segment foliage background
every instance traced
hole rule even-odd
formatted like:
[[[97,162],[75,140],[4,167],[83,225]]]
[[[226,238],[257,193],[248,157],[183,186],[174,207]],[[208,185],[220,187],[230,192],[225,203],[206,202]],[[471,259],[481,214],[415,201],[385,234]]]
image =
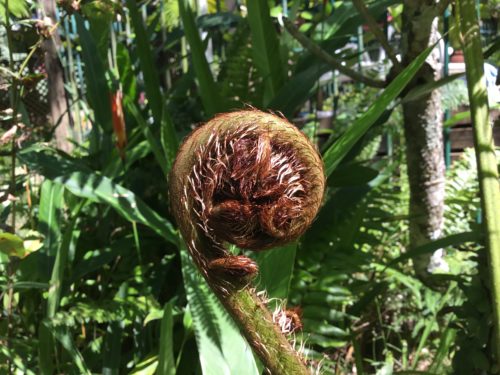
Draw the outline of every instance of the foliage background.
[[[341,80],[337,73],[326,83],[319,78],[332,68],[300,45],[283,29],[278,16],[285,12],[310,39],[355,70],[359,60],[358,47],[369,49],[374,38],[367,32],[362,45],[355,40],[364,21],[350,2],[247,2],[234,9],[221,2],[207,1],[207,14],[184,1],[87,1],[59,3],[57,31],[61,37],[58,53],[65,79],[65,102],[72,119],[68,125],[71,152],[55,149],[57,121],[37,121],[30,113],[27,97],[40,89],[35,69],[43,60],[43,31],[51,28],[29,16],[44,17],[42,2],[0,1],[2,26],[1,73],[2,106],[1,110],[0,249],[2,312],[0,323],[0,373],[258,374],[260,366],[235,326],[196,271],[180,242],[168,208],[167,179],[178,142],[197,124],[220,112],[248,106],[279,111],[289,119],[300,118],[304,130],[323,152],[354,127],[373,104],[381,103],[380,90]],[[332,173],[323,210],[300,243],[255,255],[261,271],[256,288],[266,291],[271,308],[284,303],[301,308],[304,330],[289,337],[310,361],[311,366],[326,373],[439,374],[494,373],[491,349],[491,312],[484,250],[479,244],[477,179],[473,152],[468,152],[447,171],[445,238],[417,249],[408,249],[408,193],[400,108],[396,99],[382,116],[372,115],[365,123],[371,125]],[[440,287],[431,289],[412,274],[411,257],[445,248],[445,265],[435,273]],[[382,20],[388,8],[397,27],[399,2],[385,0],[368,3],[370,14]],[[111,102],[120,91],[123,96],[124,123],[118,122]],[[318,111],[333,111],[332,127],[321,128]],[[385,156],[376,155],[381,142],[390,138],[393,146]],[[480,9],[493,15],[499,10],[497,2],[485,2]],[[453,89],[443,102],[465,104]],[[376,78],[386,64],[363,72]],[[491,63],[498,62],[498,52],[491,54]],[[114,146],[126,137],[126,146]]]

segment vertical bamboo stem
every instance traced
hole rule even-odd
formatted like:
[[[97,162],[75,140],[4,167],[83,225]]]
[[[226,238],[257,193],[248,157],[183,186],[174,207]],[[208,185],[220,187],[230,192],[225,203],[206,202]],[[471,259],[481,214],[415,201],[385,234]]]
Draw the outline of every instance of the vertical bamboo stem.
[[[485,237],[485,244],[487,248],[489,257],[489,267],[491,275],[491,285],[492,301],[494,312],[495,340],[497,355],[497,362],[500,358],[500,214],[500,188],[498,180],[497,160],[495,154],[495,147],[492,135],[492,128],[490,124],[487,90],[484,75],[484,61],[482,53],[479,23],[476,9],[475,0],[457,0],[458,5],[460,29],[460,36],[463,47],[466,66],[466,72],[471,112],[473,121],[475,150],[478,170]]]

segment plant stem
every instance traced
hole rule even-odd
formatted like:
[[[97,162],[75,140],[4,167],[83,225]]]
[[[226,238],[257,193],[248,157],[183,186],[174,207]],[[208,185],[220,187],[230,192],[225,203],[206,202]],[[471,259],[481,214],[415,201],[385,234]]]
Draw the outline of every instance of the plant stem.
[[[15,64],[13,56],[13,41],[11,29],[10,19],[9,0],[5,0],[5,26],[6,30],[9,54],[9,67],[11,72],[14,72]],[[17,119],[18,89],[18,78],[12,78],[12,83],[10,93],[10,103],[13,112],[12,117],[12,126],[15,126]],[[11,143],[11,159],[10,182],[10,194],[14,197],[15,189],[15,177],[16,155],[16,147],[15,136],[13,136]],[[16,203],[14,198],[12,204],[11,225],[13,233],[15,232],[16,218]]]
[[[376,21],[373,17],[369,12],[363,0],[352,0],[353,4],[361,15],[362,15],[371,31],[377,39],[386,52],[388,57],[391,61],[394,66],[398,69],[398,71],[402,70],[401,64],[398,60],[394,51],[391,47],[383,31],[379,26]]]
[[[288,146],[298,162],[303,159],[310,173],[301,177],[312,183],[307,185],[309,202],[303,203],[301,211],[301,224],[310,222],[320,206],[324,185],[324,171],[318,154],[307,138],[294,127],[281,118],[254,110],[219,115],[192,133],[180,148],[171,172],[169,189],[172,210],[184,240],[180,242],[179,248],[183,249],[185,243],[193,261],[211,288],[232,317],[268,372],[274,375],[305,375],[309,373],[306,363],[288,341],[285,330],[273,321],[273,317],[267,308],[264,300],[257,295],[251,281],[257,271],[255,263],[247,257],[233,255],[220,243],[214,228],[227,225],[227,232],[232,236],[226,241],[242,248],[263,250],[272,246],[282,245],[282,242],[258,242],[263,241],[283,241],[282,237],[274,237],[270,234],[262,235],[263,231],[258,229],[248,230],[249,235],[242,236],[230,231],[239,225],[238,214],[232,218],[217,217],[217,207],[213,208],[214,197],[225,193],[221,190],[206,188],[211,181],[222,181],[226,175],[237,175],[239,183],[251,175],[247,170],[239,177],[240,170],[235,160],[247,160],[263,169],[272,166],[264,160],[276,154],[275,150],[266,148],[272,141],[284,148]],[[220,155],[227,155],[226,146],[247,138],[249,133],[253,140],[260,139],[262,151],[252,145],[251,151],[234,151],[234,159],[225,159]],[[266,190],[265,178],[275,172],[267,171],[256,185],[260,191]],[[246,194],[239,185],[238,190],[234,187],[235,194]],[[288,158],[283,158],[283,163],[293,170]],[[292,242],[297,238],[288,233],[287,242]],[[218,164],[220,160],[225,160],[224,165]],[[276,184],[282,184],[281,180],[276,179]],[[262,158],[253,156],[258,152]],[[290,184],[289,180],[283,180],[285,184]],[[206,221],[205,216],[214,218]],[[282,231],[287,234],[288,226]],[[254,225],[267,225],[259,222]],[[293,168],[299,168],[293,163]],[[261,139],[269,137],[267,141]]]
[[[484,75],[484,61],[482,53],[479,23],[474,0],[457,0],[458,12],[457,16],[460,26],[460,37],[463,46],[471,113],[473,122],[475,151],[476,155],[483,214],[483,221],[485,236],[485,244],[487,248],[489,257],[489,267],[491,275],[491,289],[494,314],[495,340],[497,355],[497,362],[500,358],[500,214],[500,190],[494,142],[492,136],[492,128],[490,124],[487,90]]]
[[[8,280],[7,285],[8,294],[7,311],[7,322],[6,345],[8,351],[10,348],[10,341],[12,330],[12,315],[13,293],[12,279],[14,266],[12,257],[9,257],[7,276]],[[8,44],[9,56],[9,67],[12,73],[14,71],[13,48],[13,41],[10,22],[9,0],[5,0],[5,24]],[[15,188],[15,171],[16,149],[15,135],[14,135],[11,142],[11,162],[10,185],[9,189],[12,196],[14,196]],[[17,115],[17,79],[13,78],[10,93],[11,106],[13,111],[12,126],[15,126]],[[16,204],[15,199],[12,199],[12,215],[11,219],[12,233],[15,233],[16,217]],[[10,355],[7,362],[7,370],[9,375],[12,373],[11,362]]]
[[[311,53],[319,58],[336,70],[348,76],[354,80],[365,84],[372,87],[384,88],[387,84],[385,82],[367,77],[344,65],[343,65],[341,60],[339,60],[332,56],[313,41],[299,31],[291,21],[285,18],[283,20],[286,29],[301,45]]]
[[[241,331],[271,374],[284,374],[305,375],[309,373],[307,369],[284,335],[280,331],[277,326],[273,321],[271,315],[263,303],[251,289],[250,286],[233,292],[227,296],[217,295],[233,317],[239,324],[242,329]]]

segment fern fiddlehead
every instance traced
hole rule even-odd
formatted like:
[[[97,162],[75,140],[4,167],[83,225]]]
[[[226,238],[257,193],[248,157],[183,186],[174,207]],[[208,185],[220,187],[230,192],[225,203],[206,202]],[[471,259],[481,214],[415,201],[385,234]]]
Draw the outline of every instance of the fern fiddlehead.
[[[172,169],[170,181],[170,195],[172,211],[192,258],[208,283],[240,327],[243,333],[268,370],[273,374],[304,374],[308,372],[303,361],[295,352],[272,319],[269,312],[250,286],[250,281],[258,271],[257,265],[249,258],[243,255],[231,255],[225,247],[226,242],[244,249],[258,251],[285,244],[298,238],[308,227],[314,219],[322,201],[325,183],[322,161],[315,149],[305,136],[295,127],[282,118],[255,110],[246,110],[219,115],[190,134],[181,147]]]

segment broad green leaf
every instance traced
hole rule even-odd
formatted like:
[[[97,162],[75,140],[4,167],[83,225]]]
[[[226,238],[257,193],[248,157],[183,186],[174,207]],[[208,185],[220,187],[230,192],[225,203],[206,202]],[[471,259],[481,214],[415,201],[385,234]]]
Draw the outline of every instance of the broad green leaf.
[[[23,242],[21,238],[16,235],[10,233],[2,232],[0,234],[0,252],[10,256],[21,258],[25,256],[25,250]]]
[[[201,276],[190,259],[184,244],[181,245],[181,258],[183,279],[190,310],[192,317],[202,370],[204,375],[229,375],[233,374],[244,375],[259,375],[253,356],[252,351],[234,323]]]
[[[60,225],[63,206],[63,197],[64,187],[49,180],[43,182],[41,189],[41,194],[39,206],[38,219],[39,223],[38,230],[44,237],[44,252],[51,256],[55,256],[61,237],[61,230]]]
[[[390,267],[395,264],[400,263],[406,260],[425,254],[433,253],[435,251],[439,249],[451,246],[455,246],[467,242],[477,242],[481,240],[483,234],[476,232],[466,232],[462,233],[454,234],[443,238],[429,242],[429,243],[419,246],[406,252],[400,256],[392,260],[386,267]]]
[[[40,233],[33,231],[29,231],[24,235],[24,239],[17,235],[5,232],[0,232],[0,252],[8,256],[11,256],[19,258],[23,258],[32,253],[38,250],[43,246],[42,242],[42,238]]]
[[[11,17],[14,16],[19,18],[23,17],[27,17],[29,15],[28,8],[28,2],[25,0],[9,0],[9,10]],[[0,22],[5,22],[6,17],[6,13],[5,0],[1,0],[0,3]]]
[[[168,241],[177,244],[177,238],[172,224],[155,212],[131,191],[115,183],[111,179],[94,172],[70,158],[62,155],[49,148],[35,147],[23,150],[18,157],[25,163],[29,165],[30,169],[35,170],[49,179],[64,186],[75,195],[79,197],[106,204],[112,207],[127,220],[140,223],[149,227]]]
[[[265,85],[264,96],[264,106],[266,106],[269,102],[274,97],[285,81],[284,65],[281,60],[280,53],[280,48],[276,30],[273,24],[267,0],[255,0],[247,2],[248,13],[247,17],[251,32],[252,38],[252,44],[253,60],[256,66],[264,80]]]
[[[208,63],[205,56],[205,50],[195,23],[195,19],[188,0],[179,0],[179,10],[184,30],[185,35],[190,47],[192,62],[198,83],[201,99],[207,115],[211,116],[224,110],[222,99],[220,96]]]
[[[296,253],[297,243],[292,243],[288,245],[266,251],[258,252],[255,257],[259,267],[259,274],[257,280],[258,288],[266,291],[269,298],[287,299],[294,266]]]
[[[379,175],[378,171],[372,168],[363,165],[359,163],[345,163],[338,167],[331,175],[329,179],[329,186],[336,187],[357,186],[361,186],[367,184],[374,179]]]
[[[24,247],[26,250],[28,254],[37,251],[43,247],[43,235],[40,233],[36,231],[29,230],[24,234],[23,235],[24,240],[23,241]]]
[[[159,362],[157,372],[158,375],[175,375],[176,371],[176,368],[174,360],[173,335],[173,301],[166,303],[163,312],[160,334],[159,357]]]
[[[430,46],[424,51],[401,72],[389,85],[382,93],[379,97],[361,117],[357,119],[337,141],[324,153],[323,158],[325,166],[325,172],[328,177],[356,143],[384,112],[394,99],[396,99],[422,65],[434,46]]]

